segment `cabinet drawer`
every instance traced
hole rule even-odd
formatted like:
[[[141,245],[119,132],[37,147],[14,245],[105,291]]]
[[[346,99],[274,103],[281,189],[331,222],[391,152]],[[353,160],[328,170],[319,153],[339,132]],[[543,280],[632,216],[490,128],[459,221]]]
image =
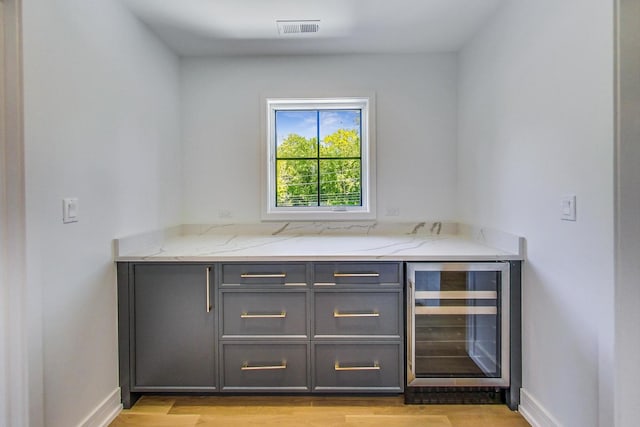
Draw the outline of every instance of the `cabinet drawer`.
[[[259,344],[223,343],[221,359],[223,364],[222,369],[222,391],[258,391],[262,390],[303,391],[309,391],[308,378],[308,347],[307,343],[291,344]]]
[[[400,314],[400,292],[322,292],[316,291],[314,295],[314,333],[315,337],[324,336],[387,336],[400,337],[402,329]]]
[[[314,343],[314,358],[315,362],[314,375],[314,391],[381,391],[390,392],[403,390],[403,379],[402,370],[403,362],[399,344],[386,344],[382,343],[366,344],[354,344]]]
[[[240,263],[236,264],[222,264],[222,285],[294,285],[306,286],[306,264],[302,263],[273,264],[267,263],[255,263],[247,264]]]
[[[396,263],[344,263],[318,263],[314,265],[314,284],[318,286],[327,285],[400,285],[400,264]]]
[[[290,336],[307,337],[307,292],[245,292],[223,291],[221,295],[222,317],[222,334],[223,338],[231,336]]]

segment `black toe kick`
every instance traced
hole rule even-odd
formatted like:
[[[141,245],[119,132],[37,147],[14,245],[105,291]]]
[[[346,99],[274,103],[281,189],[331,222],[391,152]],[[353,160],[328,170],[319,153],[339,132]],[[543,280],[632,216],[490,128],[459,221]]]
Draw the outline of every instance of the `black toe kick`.
[[[504,389],[492,387],[407,387],[405,390],[405,404],[502,404],[506,403],[506,393],[509,389]]]

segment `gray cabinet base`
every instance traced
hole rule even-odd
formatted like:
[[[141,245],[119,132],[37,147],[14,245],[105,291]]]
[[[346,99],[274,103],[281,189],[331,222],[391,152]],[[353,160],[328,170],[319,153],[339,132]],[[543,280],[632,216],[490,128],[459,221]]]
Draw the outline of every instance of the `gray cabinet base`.
[[[282,375],[266,372],[252,372],[248,375],[240,374],[242,366],[237,366],[225,376],[224,372],[216,372],[217,360],[213,359],[214,375],[226,378],[221,384],[210,384],[209,388],[161,387],[143,387],[134,385],[135,335],[134,296],[132,292],[135,280],[132,270],[136,263],[119,262],[117,266],[118,309],[119,375],[123,407],[129,409],[143,393],[220,395],[219,385],[223,385],[225,394],[241,394],[308,395],[317,394],[356,395],[361,394],[396,395],[404,393],[406,403],[506,403],[511,410],[517,409],[520,400],[521,374],[521,262],[511,262],[511,349],[511,385],[505,389],[481,389],[405,387],[403,344],[402,286],[403,278],[402,263],[293,263],[291,277],[310,286],[318,285],[310,294],[305,315],[310,317],[309,323],[305,320],[303,329],[309,338],[296,338],[290,344],[299,344],[303,341],[306,355],[287,356],[288,361],[306,359],[310,364],[294,374],[291,381],[285,375],[281,380],[280,389],[271,389],[264,378]],[[333,280],[336,292],[329,292],[337,298],[373,294],[381,298],[371,298],[377,302],[386,301],[382,310],[376,310],[377,315],[391,319],[397,315],[399,328],[386,329],[392,322],[380,328],[367,328],[387,335],[376,337],[357,336],[341,337],[337,334],[345,331],[344,326],[336,327],[331,322],[347,323],[333,315],[335,311],[325,287]],[[256,349],[250,345],[277,344],[269,337],[252,337],[251,343],[224,338],[221,330],[207,336],[212,353],[217,354],[225,346],[232,350],[246,344],[245,349]],[[335,279],[334,272],[365,268],[378,272],[383,279],[383,286],[367,283],[359,288],[356,283],[359,279]],[[220,285],[223,268],[218,264],[212,273],[211,295],[220,295],[213,287]],[[242,272],[234,264],[226,265],[224,272],[236,282],[243,283],[241,279],[234,280]],[[283,357],[273,357],[263,351],[258,351],[262,356],[258,363],[282,362]],[[373,361],[359,355],[366,354],[371,355],[371,351],[360,351],[368,345],[382,352]],[[259,266],[262,273],[280,272],[282,268],[267,263]],[[315,318],[314,313],[323,307],[329,309],[328,319]],[[388,375],[388,360],[399,358],[395,371]],[[398,304],[386,300],[396,298],[387,282],[393,282],[397,287]],[[375,368],[376,362],[381,369],[339,371],[335,368]],[[361,327],[361,323],[372,320],[365,317],[364,321],[356,317],[352,324]],[[348,375],[360,377],[357,382],[341,380]],[[242,334],[248,332],[240,328],[231,328],[231,332]],[[212,310],[219,310],[220,306],[213,297]],[[312,332],[325,332],[330,335],[315,336]],[[399,305],[396,311],[386,312],[395,304]],[[199,286],[204,294],[205,286],[204,280]],[[316,281],[310,272],[313,268],[316,273]],[[336,364],[341,358],[345,360],[344,364]],[[370,307],[359,307],[364,311]]]

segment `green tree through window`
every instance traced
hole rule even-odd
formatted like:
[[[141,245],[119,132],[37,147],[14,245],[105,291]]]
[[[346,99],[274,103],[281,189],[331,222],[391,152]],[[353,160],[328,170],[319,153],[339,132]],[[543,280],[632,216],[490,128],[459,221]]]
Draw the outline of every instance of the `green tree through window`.
[[[362,206],[362,197],[361,173],[362,168],[360,128],[361,110],[315,110],[293,111],[276,111],[276,205],[284,207],[313,206]]]

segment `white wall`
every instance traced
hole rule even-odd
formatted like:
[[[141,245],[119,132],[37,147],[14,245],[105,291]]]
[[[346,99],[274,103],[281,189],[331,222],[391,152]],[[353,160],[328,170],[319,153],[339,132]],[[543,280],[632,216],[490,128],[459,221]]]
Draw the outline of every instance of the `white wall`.
[[[597,0],[539,0],[506,2],[495,18],[460,54],[458,175],[459,181],[458,201],[460,220],[494,227],[527,237],[527,254],[524,271],[523,298],[523,409],[536,416],[541,425],[582,426],[613,425],[613,244],[613,2]],[[570,193],[577,194],[577,222],[560,221],[560,197]]]
[[[22,78],[21,53],[20,4],[19,0],[0,0],[0,7],[0,274],[0,362],[0,425],[8,427],[28,425],[27,350],[26,294],[25,277],[25,234],[24,156],[22,102],[22,89],[20,83]]]
[[[205,223],[225,221],[252,222],[260,220],[261,174],[260,144],[262,140],[260,118],[264,107],[260,105],[260,96],[343,96],[375,93],[377,106],[377,208],[379,220],[393,221],[453,218],[455,214],[456,58],[453,54],[429,55],[385,55],[298,57],[270,57],[183,59],[182,66],[183,149],[185,223]],[[400,216],[386,217],[387,209],[399,208]],[[220,211],[229,211],[232,219],[220,218]]]
[[[640,265],[637,260],[640,253],[640,147],[640,83],[640,26],[640,2],[632,0],[619,0],[617,14],[618,33],[620,38],[618,46],[618,87],[617,100],[618,126],[616,152],[616,284],[615,300],[616,316],[615,358],[616,364],[616,427],[631,427],[638,424],[638,414],[640,410],[640,367],[638,363],[640,351],[640,309],[640,287],[637,282],[640,275]]]
[[[24,60],[27,227],[27,263],[29,294],[30,338],[31,426],[76,426],[85,419],[95,422],[91,414],[100,404],[106,397],[113,397],[106,405],[118,404],[117,387],[117,341],[115,268],[112,262],[111,241],[114,237],[179,223],[181,176],[178,118],[179,114],[178,60],[129,14],[118,2],[110,0],[30,0],[24,2]],[[62,197],[79,197],[81,222],[64,226],[61,219]]]

